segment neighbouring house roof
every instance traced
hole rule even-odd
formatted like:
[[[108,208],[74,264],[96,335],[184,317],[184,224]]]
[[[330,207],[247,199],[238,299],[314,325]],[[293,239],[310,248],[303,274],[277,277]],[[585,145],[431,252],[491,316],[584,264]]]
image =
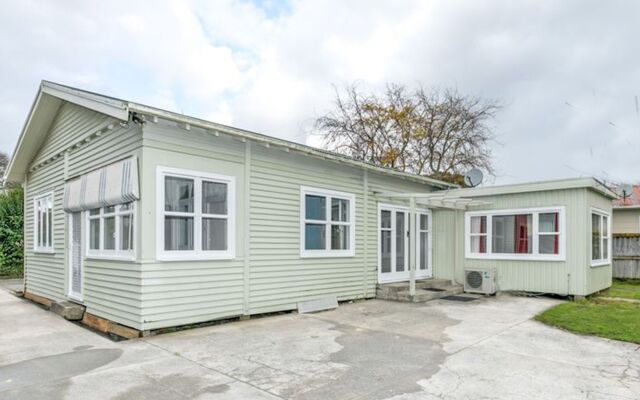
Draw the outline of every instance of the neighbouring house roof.
[[[37,95],[24,126],[4,177],[6,182],[22,182],[29,167],[49,129],[62,102],[66,101],[105,114],[122,121],[128,121],[132,112],[148,118],[161,118],[185,125],[202,128],[217,134],[221,133],[264,144],[283,148],[317,158],[328,160],[430,185],[443,189],[458,188],[455,184],[371,164],[329,151],[253,132],[216,123],[156,108],[47,81],[42,81]]]
[[[640,185],[632,185],[632,191],[631,195],[630,195],[625,198],[620,197],[614,201],[613,208],[623,209],[640,208]]]

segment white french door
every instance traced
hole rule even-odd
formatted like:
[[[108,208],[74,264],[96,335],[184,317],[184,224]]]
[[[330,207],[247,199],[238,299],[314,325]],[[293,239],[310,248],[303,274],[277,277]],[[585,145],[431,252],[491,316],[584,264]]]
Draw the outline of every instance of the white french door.
[[[82,242],[83,238],[82,231],[82,212],[75,212],[69,214],[68,230],[69,234],[68,255],[68,297],[82,302],[83,295],[82,290],[83,269],[82,260]]]
[[[408,208],[399,206],[380,204],[378,212],[378,279],[379,283],[395,282],[409,280],[410,273],[409,266],[410,239],[409,235],[411,222],[416,224],[416,278],[422,279],[432,277],[431,260],[431,214],[429,210],[420,210],[416,212],[415,218],[411,218]]]

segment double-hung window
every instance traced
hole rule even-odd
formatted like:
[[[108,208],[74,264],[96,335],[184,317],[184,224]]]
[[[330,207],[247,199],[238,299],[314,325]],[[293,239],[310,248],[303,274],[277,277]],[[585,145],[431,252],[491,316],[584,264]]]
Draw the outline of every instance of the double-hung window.
[[[591,212],[591,266],[605,265],[610,263],[610,218],[609,214],[603,211],[592,209]]]
[[[41,252],[54,252],[53,243],[53,193],[48,193],[34,198],[34,227],[33,231],[34,235],[34,251]]]
[[[354,224],[355,198],[353,194],[306,187],[301,187],[301,257],[342,257],[354,255],[355,222]]]
[[[551,207],[549,208],[486,211],[480,212],[467,212],[466,217],[466,236],[465,245],[467,258],[512,259],[547,260],[564,260],[564,207]]]
[[[158,171],[157,248],[157,258],[161,260],[218,259],[229,259],[235,257],[235,220],[234,216],[235,202],[235,179],[232,177],[194,171],[160,167]]]
[[[87,256],[89,257],[115,259],[134,259],[134,231],[133,233],[135,202],[128,203],[108,206],[89,210],[87,214],[88,227],[87,232],[88,237]]]

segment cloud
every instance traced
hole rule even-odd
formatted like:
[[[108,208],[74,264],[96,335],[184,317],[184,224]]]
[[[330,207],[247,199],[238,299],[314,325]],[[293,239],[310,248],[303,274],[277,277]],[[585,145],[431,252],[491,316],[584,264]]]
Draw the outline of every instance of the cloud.
[[[317,137],[309,136],[314,118],[332,107],[333,86],[356,81],[366,90],[380,90],[388,80],[411,85],[455,86],[463,93],[500,100],[505,107],[494,123],[498,139],[494,151],[499,183],[589,175],[636,181],[640,180],[633,168],[640,143],[640,117],[636,111],[635,96],[640,95],[640,68],[636,42],[640,29],[635,19],[640,7],[633,2],[564,1],[411,1],[397,2],[299,0],[290,2],[260,1],[145,1],[133,3],[121,0],[110,2],[17,2],[0,4],[0,83],[0,121],[5,130],[0,140],[0,149],[11,152],[40,80],[48,79],[301,142],[320,144]]]

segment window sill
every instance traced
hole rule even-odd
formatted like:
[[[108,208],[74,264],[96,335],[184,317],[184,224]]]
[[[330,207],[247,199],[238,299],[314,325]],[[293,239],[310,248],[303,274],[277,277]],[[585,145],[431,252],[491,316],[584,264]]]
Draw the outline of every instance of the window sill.
[[[232,260],[236,259],[235,254],[224,253],[226,254],[218,254],[214,255],[210,254],[165,254],[157,255],[156,258],[157,261],[166,262],[195,261],[217,261]]]
[[[51,255],[55,254],[55,250],[51,249],[34,249],[33,251],[34,253],[43,254],[47,254]]]
[[[128,261],[130,262],[135,261],[135,256],[131,255],[103,255],[91,254],[87,254],[85,258],[87,260],[111,261]]]
[[[469,254],[464,258],[469,259],[487,260],[500,261],[535,261],[558,262],[563,262],[567,259],[563,256],[553,256],[531,255],[526,256],[508,255],[498,255],[494,254],[490,255],[477,255]]]
[[[611,261],[607,260],[602,261],[592,262],[591,265],[592,268],[599,267],[607,266],[611,265]]]
[[[350,251],[328,252],[324,251],[318,252],[313,252],[305,251],[300,254],[300,258],[348,258],[355,257],[354,252]]]

